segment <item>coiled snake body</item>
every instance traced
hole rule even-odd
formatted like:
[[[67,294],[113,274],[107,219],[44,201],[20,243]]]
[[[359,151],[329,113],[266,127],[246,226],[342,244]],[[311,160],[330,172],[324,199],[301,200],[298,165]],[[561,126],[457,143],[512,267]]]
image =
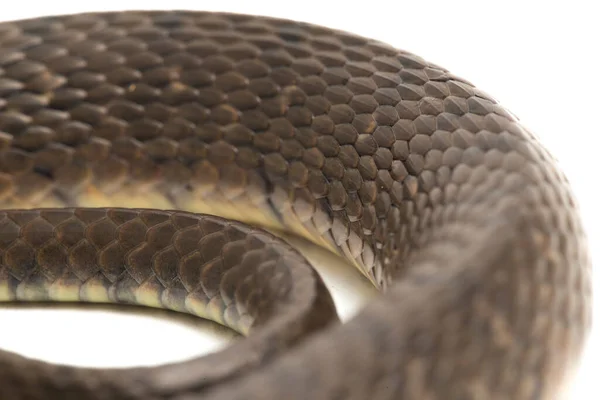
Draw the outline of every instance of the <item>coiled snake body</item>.
[[[0,24],[0,208],[0,301],[70,301],[135,304],[170,309],[215,320],[247,336],[219,352],[178,364],[128,370],[79,368],[41,362],[8,352],[0,352],[0,399],[157,400],[232,399],[553,399],[577,363],[589,329],[591,300],[590,267],[583,230],[569,185],[550,154],[505,108],[470,83],[417,56],[359,36],[299,22],[235,14],[176,12],[116,12],[47,17]],[[347,323],[339,323],[333,302],[322,281],[297,250],[258,227],[296,234],[341,255],[384,292]]]

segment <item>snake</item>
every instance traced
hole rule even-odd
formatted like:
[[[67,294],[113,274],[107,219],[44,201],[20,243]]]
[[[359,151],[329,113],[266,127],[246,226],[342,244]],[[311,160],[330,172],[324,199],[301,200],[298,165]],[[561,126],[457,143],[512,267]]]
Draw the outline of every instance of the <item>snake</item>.
[[[126,10],[43,16],[0,23],[0,301],[7,303],[87,303],[158,308],[211,320],[240,334],[240,339],[215,352],[177,362],[128,368],[82,367],[44,361],[3,350],[0,354],[0,398],[10,400],[169,400],[304,399],[533,400],[554,399],[564,391],[577,368],[592,322],[591,262],[578,202],[556,158],[521,120],[478,86],[411,52],[346,31],[290,19],[240,13],[181,10]],[[293,235],[333,254],[371,283],[379,293],[347,321],[341,321],[332,297],[319,272],[284,235]],[[546,116],[561,112],[561,97]],[[174,338],[158,336],[167,346]]]

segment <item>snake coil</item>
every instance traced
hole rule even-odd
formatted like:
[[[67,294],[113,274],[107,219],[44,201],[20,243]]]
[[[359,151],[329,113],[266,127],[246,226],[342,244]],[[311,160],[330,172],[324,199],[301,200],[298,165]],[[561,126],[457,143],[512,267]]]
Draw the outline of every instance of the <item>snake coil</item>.
[[[591,323],[590,262],[578,209],[566,179],[540,141],[495,100],[458,76],[415,55],[363,37],[305,23],[247,15],[183,11],[130,11],[43,17],[0,24],[0,233],[0,300],[7,302],[54,301],[136,304],[184,312],[215,320],[247,336],[220,352],[181,363],[150,368],[99,369],[50,364],[8,352],[0,352],[0,395],[1,399],[154,400],[314,399],[523,400],[554,399],[577,363]],[[347,323],[340,323],[332,300],[321,279],[298,251],[262,228],[298,235],[345,258],[384,292]]]

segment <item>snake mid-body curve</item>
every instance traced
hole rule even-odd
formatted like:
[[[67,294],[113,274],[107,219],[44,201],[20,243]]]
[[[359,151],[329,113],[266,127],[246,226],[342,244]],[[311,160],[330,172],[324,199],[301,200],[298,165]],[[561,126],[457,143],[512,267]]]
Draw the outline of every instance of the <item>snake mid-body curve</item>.
[[[245,335],[220,352],[181,363],[130,369],[79,368],[36,361],[10,352],[0,352],[0,399],[150,400],[235,399],[490,399],[529,400],[554,399],[576,366],[591,323],[590,262],[578,210],[567,181],[549,153],[530,132],[498,102],[463,79],[415,55],[363,37],[305,23],[247,15],[181,11],[130,11],[56,16],[0,23],[0,211],[0,302],[63,301],[133,304],[164,308],[212,319]],[[263,229],[296,234],[343,257],[383,292],[352,319],[341,324],[326,286],[299,252]]]

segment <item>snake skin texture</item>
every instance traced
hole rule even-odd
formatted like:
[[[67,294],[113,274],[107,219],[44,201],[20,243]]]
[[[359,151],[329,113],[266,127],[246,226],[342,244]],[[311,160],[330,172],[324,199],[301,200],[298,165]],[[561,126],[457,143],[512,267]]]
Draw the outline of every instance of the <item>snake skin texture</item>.
[[[245,335],[222,351],[182,363],[131,369],[93,369],[51,364],[0,351],[0,399],[142,400],[361,399],[380,400],[554,400],[577,366],[591,323],[591,269],[585,234],[568,181],[540,140],[494,99],[460,77],[413,54],[353,34],[300,22],[248,15],[183,11],[123,11],[46,17],[0,24],[0,215],[0,302],[69,301],[136,304],[194,314],[223,324]],[[348,322],[340,323],[326,286],[300,253],[275,236],[278,232],[295,234],[339,255],[383,292]]]

